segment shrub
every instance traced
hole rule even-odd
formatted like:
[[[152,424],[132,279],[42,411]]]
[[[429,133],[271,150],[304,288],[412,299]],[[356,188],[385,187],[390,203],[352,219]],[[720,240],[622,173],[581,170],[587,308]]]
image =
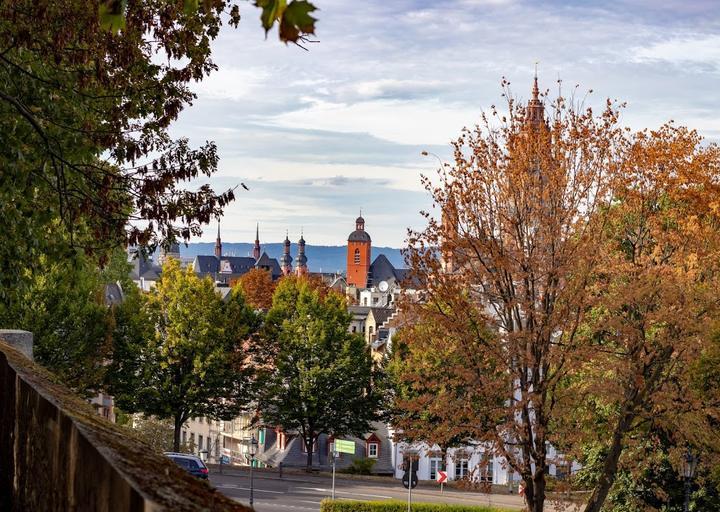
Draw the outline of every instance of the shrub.
[[[326,499],[321,502],[320,512],[405,512],[408,504],[404,501],[393,500],[387,501],[343,501]],[[412,510],[415,512],[518,512],[519,509],[498,508],[490,506],[455,505],[435,503],[412,503]]]
[[[376,460],[367,458],[361,458],[359,459],[354,459],[351,465],[347,468],[342,471],[343,473],[363,475],[368,475],[372,474],[372,470],[375,464]]]

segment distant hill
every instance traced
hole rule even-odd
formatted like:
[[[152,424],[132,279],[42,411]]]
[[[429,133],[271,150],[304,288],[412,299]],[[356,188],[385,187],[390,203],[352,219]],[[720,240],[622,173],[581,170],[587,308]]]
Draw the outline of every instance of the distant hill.
[[[346,268],[346,246],[320,246],[306,245],[306,254],[310,271],[317,272],[334,272],[338,271],[345,272]],[[214,243],[191,243],[186,247],[181,243],[180,252],[182,257],[193,257],[197,255],[214,255]],[[396,268],[405,268],[404,260],[399,249],[387,247],[372,247],[372,255],[373,259],[381,253],[385,255]],[[223,254],[231,256],[248,256],[252,254],[253,243],[237,243],[223,242]],[[272,258],[280,259],[283,253],[284,247],[282,243],[261,244],[261,249]],[[297,245],[293,243],[291,247],[291,255],[295,260],[297,253]]]

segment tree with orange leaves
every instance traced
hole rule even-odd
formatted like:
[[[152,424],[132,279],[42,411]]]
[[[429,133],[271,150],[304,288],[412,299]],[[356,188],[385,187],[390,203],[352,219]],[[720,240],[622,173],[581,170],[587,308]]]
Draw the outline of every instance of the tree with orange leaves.
[[[275,284],[269,271],[255,267],[238,279],[236,285],[240,287],[248,303],[253,307],[257,309],[268,310],[272,305],[272,298],[275,287]]]
[[[658,443],[662,433],[677,448],[669,454],[678,462],[689,447],[704,454],[704,463],[716,462],[720,440],[715,427],[720,419],[720,410],[693,381],[694,365],[712,348],[711,339],[718,312],[718,279],[720,248],[720,213],[719,204],[720,150],[714,145],[703,147],[698,133],[668,124],[656,131],[638,133],[630,139],[627,153],[613,191],[613,202],[608,206],[604,235],[597,246],[602,263],[593,276],[590,292],[592,307],[584,317],[582,337],[592,355],[576,369],[579,376],[566,389],[578,399],[577,413],[564,419],[568,431],[577,430],[586,434],[584,440],[601,446],[604,455],[595,487],[586,507],[586,512],[600,512],[619,468],[633,470]]]
[[[402,306],[409,320],[397,339],[392,370],[397,388],[395,424],[410,438],[441,444],[462,440],[488,443],[524,481],[526,511],[542,512],[546,496],[546,473],[551,464],[568,460],[597,431],[574,420],[581,412],[598,419],[587,406],[595,396],[609,405],[634,411],[607,419],[614,438],[605,456],[603,476],[598,482],[587,510],[599,511],[610,487],[628,436],[639,428],[640,410],[671,414],[666,375],[671,369],[680,371],[672,383],[683,390],[682,365],[672,366],[677,357],[688,362],[697,351],[678,347],[688,341],[700,342],[705,319],[713,312],[705,296],[677,303],[668,291],[682,281],[698,294],[712,290],[686,281],[682,265],[699,265],[692,276],[715,279],[708,267],[717,248],[708,198],[718,161],[717,148],[702,148],[693,133],[668,127],[658,132],[633,135],[619,125],[617,107],[609,102],[600,117],[558,97],[548,121],[536,84],[528,107],[519,106],[508,96],[508,115],[494,109],[475,130],[465,130],[454,144],[454,163],[439,170],[439,185],[423,180],[443,218],[440,223],[427,213],[428,228],[411,236],[409,255],[412,271],[423,286],[423,301]],[[683,231],[700,245],[707,243],[706,251],[672,251],[661,272],[641,279],[626,266],[622,234],[643,219],[642,203],[630,197],[665,172],[664,189],[677,189],[678,225],[672,234],[663,231],[660,213],[656,225],[659,234],[680,240]],[[633,289],[633,282],[652,295],[652,286],[668,288],[653,295],[668,325],[653,315],[651,334],[665,339],[647,366],[634,364],[637,353],[626,346],[609,352],[601,348],[610,336],[631,343],[618,332],[599,338],[598,327],[609,322],[623,324],[622,298]],[[651,253],[661,250],[640,232],[637,236]],[[633,396],[631,383],[648,386]],[[642,371],[651,371],[653,383],[643,381]],[[648,350],[646,338],[637,338],[641,351]],[[663,399],[667,409],[652,408]],[[700,421],[709,411],[691,416]]]

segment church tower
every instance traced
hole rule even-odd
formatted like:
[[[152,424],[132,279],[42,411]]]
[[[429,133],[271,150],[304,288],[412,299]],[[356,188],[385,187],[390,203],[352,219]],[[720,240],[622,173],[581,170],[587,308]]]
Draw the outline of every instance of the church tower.
[[[261,248],[259,240],[259,222],[256,227],[256,236],[253,251],[253,258],[257,261],[258,261],[261,255]]]
[[[287,232],[286,234],[286,238],[284,241],[284,252],[282,257],[280,261],[281,267],[282,272],[284,276],[291,274],[292,270],[292,258],[290,254],[291,243],[289,239]]]
[[[297,276],[304,276],[308,274],[307,262],[307,258],[305,254],[305,241],[301,233],[301,237],[298,243],[298,254],[296,262],[296,267],[295,272]]]
[[[222,245],[220,235],[220,222],[218,219],[218,225],[217,236],[215,245],[214,254],[219,261],[222,257]]]
[[[371,252],[371,239],[364,227],[365,222],[361,214],[356,220],[356,229],[348,236],[347,255],[347,271],[346,273],[348,286],[354,286],[359,289],[366,288],[368,280],[368,274],[370,266]]]

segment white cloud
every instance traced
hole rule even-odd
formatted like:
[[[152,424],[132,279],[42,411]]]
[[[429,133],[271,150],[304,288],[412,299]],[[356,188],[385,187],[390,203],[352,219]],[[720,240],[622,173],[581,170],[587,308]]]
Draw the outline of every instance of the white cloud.
[[[432,171],[434,163],[418,156],[426,148],[448,158],[448,142],[458,136],[461,128],[476,123],[482,109],[502,102],[499,80],[505,75],[513,82],[512,91],[522,99],[528,98],[534,61],[540,61],[541,87],[555,91],[555,78],[562,76],[566,92],[579,82],[581,93],[590,88],[597,92],[587,101],[601,109],[606,96],[629,102],[622,120],[634,128],[655,127],[670,118],[699,130],[706,136],[719,137],[720,90],[717,86],[717,72],[720,67],[720,13],[714,0],[618,0],[575,2],[516,0],[449,0],[445,2],[367,0],[359,17],[354,0],[328,0],[318,13],[318,43],[307,52],[278,43],[276,33],[264,40],[254,7],[246,7],[240,30],[223,29],[214,44],[214,59],[221,69],[197,87],[199,98],[176,126],[175,136],[189,136],[194,144],[216,139],[221,159],[216,188],[247,180],[256,181],[248,203],[244,198],[230,209],[223,229],[238,236],[229,240],[250,240],[255,220],[277,223],[277,241],[299,219],[330,243],[346,237],[346,216],[375,198],[375,212],[387,224],[373,229],[373,238],[398,246],[426,198],[419,190],[418,171]],[[288,193],[288,180],[303,180]]]
[[[352,104],[326,102],[318,100],[310,107],[274,116],[266,120],[266,124],[289,128],[309,128],[347,133],[367,133],[375,137],[402,144],[448,144],[457,137],[464,126],[472,125],[479,119],[480,107],[458,104],[431,99],[414,101],[384,100],[369,101]]]
[[[253,68],[241,69],[229,66],[223,66],[193,88],[198,95],[211,99],[220,100],[237,101],[249,98],[271,77],[271,72],[267,69],[257,67]]]
[[[720,35],[715,34],[711,35],[696,34],[694,35],[677,36],[667,40],[656,42],[648,46],[636,47],[632,53],[635,60],[639,62],[656,61],[663,61],[675,64],[695,64],[706,65],[716,68],[720,68]]]

